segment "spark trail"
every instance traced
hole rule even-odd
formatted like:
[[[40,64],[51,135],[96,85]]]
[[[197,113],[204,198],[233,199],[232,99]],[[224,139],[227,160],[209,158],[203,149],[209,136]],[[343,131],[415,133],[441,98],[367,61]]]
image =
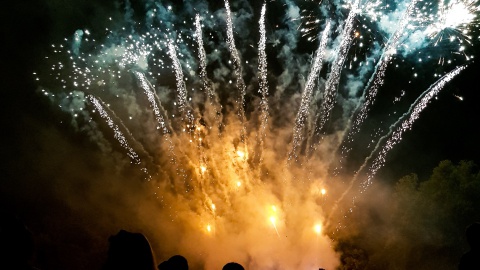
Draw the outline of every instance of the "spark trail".
[[[464,70],[467,66],[459,66],[445,75],[432,85],[413,103],[408,111],[394,123],[390,126],[389,133],[379,139],[375,148],[370,156],[365,160],[364,164],[359,168],[359,173],[372,157],[379,147],[381,143],[386,137],[390,137],[386,142],[383,147],[374,160],[370,167],[366,181],[362,184],[364,189],[371,185],[373,177],[374,177],[380,168],[384,166],[387,153],[397,144],[402,140],[403,133],[411,129],[415,121],[420,117],[420,113],[425,109],[432,99],[437,96],[440,91],[444,88],[444,86]],[[401,121],[401,125],[394,131],[393,130]],[[403,119],[409,115],[408,119]]]
[[[184,80],[183,71],[179,59],[178,59],[175,47],[171,41],[168,46],[169,49],[168,52],[173,62],[173,68],[174,68],[177,85],[178,97],[178,107],[183,121],[187,121],[186,122],[188,126],[193,126],[194,121],[194,117],[191,110],[187,100],[187,92]]]
[[[292,147],[288,156],[289,161],[293,159],[297,160],[298,158],[297,153],[298,149],[297,149],[304,138],[303,131],[305,124],[310,113],[310,107],[312,100],[313,94],[313,90],[315,82],[319,75],[320,71],[322,67],[325,54],[325,49],[327,44],[330,31],[330,22],[328,22],[323,32],[321,40],[318,48],[306,83],[305,88],[302,94],[302,98],[300,106],[295,120],[295,124],[293,130]]]
[[[204,90],[206,91],[207,95],[211,103],[214,99],[215,95],[212,88],[211,89],[211,84],[208,78],[206,69],[207,65],[207,58],[204,46],[202,29],[201,22],[200,14],[196,14],[195,21],[195,31],[196,41],[198,45],[198,53],[200,69],[199,75],[202,81]]]
[[[438,80],[425,91],[423,92],[411,106],[408,111],[401,116],[397,121],[390,126],[389,132],[379,139],[374,149],[359,168],[351,180],[348,186],[335,203],[330,214],[331,217],[337,210],[339,205],[343,200],[347,194],[351,192],[354,185],[357,181],[365,167],[369,164],[370,161],[374,156],[375,158],[370,167],[365,181],[361,183],[362,187],[359,193],[363,193],[372,183],[372,180],[380,168],[382,168],[385,164],[386,156],[391,149],[402,140],[403,133],[411,129],[415,121],[420,117],[420,113],[426,108],[429,103],[443,88],[449,82],[463,70],[467,67],[465,66],[460,66],[451,71]],[[381,151],[377,155],[377,152],[386,137],[390,137],[385,143]],[[394,130],[395,126],[398,129]],[[408,116],[408,119],[404,119]]]
[[[293,1],[285,0],[272,11],[286,13],[280,18],[267,7],[277,5],[274,0],[260,6],[259,20],[252,20],[250,1],[230,2],[237,13],[231,13],[229,0],[212,11],[202,0],[193,9],[188,0],[183,2],[185,9],[175,13],[176,7],[157,3],[148,7],[146,23],[124,28],[120,22],[114,22],[115,29],[100,29],[100,33],[108,33],[103,42],[93,40],[85,29],[80,39],[52,45],[52,56],[46,60],[51,66],[40,71],[36,78],[50,77],[40,91],[64,112],[70,114],[75,128],[99,144],[102,156],[113,164],[119,160],[133,163],[123,171],[137,175],[139,169],[152,176],[141,191],[119,188],[127,198],[141,198],[130,207],[139,211],[139,220],[153,232],[155,239],[170,239],[171,250],[192,252],[187,256],[206,269],[220,269],[219,261],[242,254],[249,269],[269,269],[274,261],[279,269],[318,269],[318,264],[328,269],[338,267],[338,256],[332,248],[331,225],[345,220],[332,214],[350,203],[345,199],[359,179],[358,173],[371,165],[366,187],[385,164],[388,151],[401,141],[401,134],[411,128],[432,97],[465,67],[441,66],[440,75],[452,71],[429,88],[411,107],[407,115],[392,124],[390,132],[379,140],[374,151],[365,153],[361,146],[358,155],[362,160],[369,155],[359,170],[352,170],[337,178],[330,177],[334,162],[340,158],[336,148],[347,143],[343,136],[357,131],[388,77],[386,70],[389,63],[399,64],[410,61],[410,55],[399,53],[413,33],[429,36],[429,31],[425,24],[417,24],[418,13],[413,14],[414,1],[407,6],[383,8],[381,3],[373,5],[386,14],[361,11],[359,0],[353,1],[347,16],[316,16],[312,10],[309,16],[308,33],[319,33],[319,40],[302,37],[302,29],[297,28],[301,13]],[[241,42],[248,46],[240,51],[235,45],[235,36],[244,27],[259,28],[258,39],[243,34]],[[385,33],[380,17],[394,26],[382,51],[378,50]],[[342,118],[326,132],[326,125],[333,117],[333,109],[337,109]],[[373,71],[356,60],[380,58]],[[328,3],[335,13],[346,10],[336,3]],[[323,95],[323,102],[319,108],[313,106],[314,98]],[[372,14],[379,20],[356,24]],[[361,33],[365,33],[364,48],[360,48]],[[420,50],[432,44],[425,42],[415,49]],[[422,68],[428,69],[428,63],[414,63]],[[334,32],[332,25],[342,26],[340,32]],[[378,151],[389,135],[388,145]],[[247,148],[247,142],[256,142],[255,147]],[[362,120],[357,124],[354,108]],[[351,83],[356,83],[358,90],[350,90]],[[340,89],[351,92],[339,95]],[[350,58],[349,69],[343,67]],[[316,40],[314,45],[305,40]],[[460,43],[458,38],[451,43]],[[248,65],[257,62],[258,66]]]
[[[323,129],[325,124],[330,117],[330,115],[336,101],[336,97],[341,74],[350,47],[354,36],[352,35],[354,20],[359,11],[360,0],[355,0],[355,1],[344,24],[344,28],[342,32],[343,39],[335,52],[336,57],[330,73],[326,82],[324,93],[324,98],[319,116],[315,116],[317,120],[320,116],[319,124],[315,127],[315,136],[319,136]],[[316,149],[318,142],[314,142],[311,148]]]
[[[355,111],[360,110],[357,115],[353,114],[354,120],[350,119],[348,124],[349,128],[348,134],[345,141],[347,143],[351,143],[354,137],[359,131],[362,123],[367,117],[369,111],[375,100],[377,94],[384,82],[387,67],[393,58],[401,41],[402,36],[404,35],[406,26],[409,24],[413,10],[414,12],[417,0],[412,0],[409,5],[399,24],[398,28],[388,41],[376,66],[373,73],[366,86],[362,98],[363,102],[359,102]],[[340,163],[351,150],[348,146],[344,145],[341,152]]]
[[[165,135],[169,133],[169,129],[167,126],[167,122],[163,116],[160,109],[159,105],[160,103],[157,104],[158,96],[157,98],[156,93],[152,90],[153,88],[146,78],[144,74],[143,73],[136,71],[135,74],[140,83],[141,88],[143,89],[152,107],[153,111],[154,114],[158,124],[157,129],[160,129],[164,135]]]
[[[131,159],[133,163],[137,165],[141,163],[139,156],[133,149],[129,144],[126,138],[122,132],[119,127],[109,115],[104,108],[99,99],[91,95],[87,96],[87,97],[92,103],[97,110],[100,115],[106,122],[108,126],[112,129],[114,133],[114,137],[127,152],[127,154]]]
[[[227,41],[229,50],[233,59],[233,68],[235,73],[237,90],[239,90],[239,98],[237,106],[238,106],[239,116],[242,122],[245,122],[245,114],[244,109],[245,103],[246,87],[245,83],[243,79],[243,71],[242,64],[239,53],[236,47],[235,42],[233,31],[233,27],[232,16],[229,1],[225,0],[226,15],[227,29],[226,28],[227,34]],[[243,138],[245,132],[243,128]]]
[[[204,47],[202,26],[201,23],[201,18],[199,14],[196,14],[195,19],[195,35],[198,48],[198,52],[199,64],[200,68],[199,75],[202,82],[203,89],[206,93],[207,100],[209,105],[206,110],[208,111],[207,113],[210,119],[210,126],[212,121],[216,124],[216,128],[219,129],[222,124],[222,118],[221,105],[219,104],[218,97],[214,91],[211,80],[207,77],[207,57],[206,52]]]
[[[268,108],[268,92],[267,69],[267,57],[265,49],[266,49],[266,40],[265,21],[266,3],[262,7],[260,20],[259,21],[260,28],[259,29],[260,35],[260,39],[258,45],[259,72],[260,82],[260,86],[259,93],[261,94],[260,109],[261,113],[260,118],[260,133],[259,137],[261,142],[265,139],[265,135],[267,127],[269,115]]]

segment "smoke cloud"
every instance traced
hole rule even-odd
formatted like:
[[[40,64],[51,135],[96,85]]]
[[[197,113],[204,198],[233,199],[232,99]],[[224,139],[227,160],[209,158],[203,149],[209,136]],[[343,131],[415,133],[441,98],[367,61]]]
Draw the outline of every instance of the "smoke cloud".
[[[38,79],[38,95],[51,103],[50,112],[58,119],[45,126],[29,118],[22,120],[38,132],[32,140],[25,140],[21,149],[30,172],[18,173],[34,180],[5,184],[6,190],[13,191],[10,198],[22,198],[35,211],[34,232],[38,232],[39,247],[47,252],[39,255],[39,261],[50,268],[61,268],[69,264],[74,269],[100,268],[106,253],[108,236],[122,229],[144,233],[150,241],[158,263],[175,254],[185,255],[193,269],[219,269],[228,261],[236,261],[251,269],[333,269],[340,264],[342,254],[336,250],[337,235],[354,238],[356,232],[347,232],[349,220],[345,219],[345,213],[355,208],[352,195],[341,197],[355,173],[331,174],[344,157],[339,153],[351,119],[362,102],[366,84],[385,48],[381,41],[368,41],[369,34],[356,34],[359,23],[355,21],[353,32],[342,34],[343,21],[348,13],[341,3],[330,3],[338,17],[331,23],[338,28],[329,37],[324,66],[315,84],[312,103],[308,105],[307,126],[303,129],[298,161],[288,160],[294,124],[318,43],[312,42],[301,34],[305,24],[300,3],[288,0],[268,2],[266,15],[268,73],[259,75],[257,64],[258,22],[260,12],[252,1],[231,1],[235,45],[238,49],[243,71],[240,75],[247,85],[246,107],[240,105],[241,92],[236,85],[235,65],[227,40],[225,6],[211,1],[185,1],[181,3],[150,1],[125,1],[112,11],[99,10],[95,22],[103,15],[104,21],[95,26],[72,25],[66,41],[53,42],[48,55],[33,76]],[[323,91],[339,45],[350,34],[354,37],[342,64],[332,115],[326,122],[325,132],[316,137],[312,135],[315,123],[314,116],[323,101]],[[259,76],[267,76],[270,85],[268,130],[259,144]],[[206,75],[212,84],[206,86],[201,78],[194,20],[199,14],[206,55]],[[395,33],[395,26],[405,10],[401,8],[382,17],[375,25],[386,37]],[[412,31],[401,45],[417,51],[428,43],[423,31]],[[322,20],[315,31],[319,37],[327,24]],[[380,201],[391,193],[379,192],[375,199]],[[319,13],[331,15],[332,9],[318,8]],[[216,95],[208,97],[208,86]],[[51,2],[50,7],[58,7],[61,3]],[[169,54],[169,45],[173,46],[175,53]],[[361,152],[359,161],[369,154]],[[245,118],[237,112],[245,109]],[[44,202],[44,207],[34,205],[40,201]],[[359,49],[363,43],[369,50]]]

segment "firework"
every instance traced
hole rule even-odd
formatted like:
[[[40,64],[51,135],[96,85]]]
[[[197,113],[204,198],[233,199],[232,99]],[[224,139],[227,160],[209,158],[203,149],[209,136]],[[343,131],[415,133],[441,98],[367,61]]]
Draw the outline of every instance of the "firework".
[[[404,116],[389,123],[391,128],[377,140],[375,149],[363,155],[364,163],[357,171],[348,173],[345,186],[333,174],[333,168],[348,161],[356,136],[360,132],[379,91],[391,73],[390,68],[420,52],[442,43],[449,29],[455,29],[473,44],[467,29],[475,24],[477,9],[474,2],[462,1],[440,2],[433,6],[416,0],[391,6],[377,2],[356,1],[340,6],[315,3],[317,10],[303,10],[291,1],[285,0],[285,25],[271,30],[269,22],[275,14],[269,14],[269,3],[263,4],[258,14],[259,20],[253,23],[241,4],[231,6],[226,0],[224,8],[211,13],[205,5],[187,8],[182,17],[160,3],[149,11],[144,27],[128,20],[125,27],[104,30],[108,34],[101,43],[90,37],[92,31],[78,30],[71,41],[52,46],[55,62],[47,71],[35,73],[35,78],[52,77],[53,85],[42,85],[41,92],[62,110],[72,114],[72,122],[83,130],[96,130],[87,135],[102,133],[109,143],[121,147],[110,151],[124,153],[132,164],[130,170],[140,170],[157,200],[152,207],[160,218],[176,224],[183,237],[198,240],[198,246],[186,249],[179,240],[174,249],[187,250],[200,260],[199,254],[215,254],[226,249],[225,243],[238,242],[238,248],[257,261],[260,253],[269,258],[255,265],[266,268],[269,260],[279,260],[285,269],[311,266],[315,262],[333,269],[338,262],[329,237],[332,225],[341,222],[336,212],[350,207],[350,200],[343,200],[353,191],[365,191],[373,182],[375,174],[386,164],[388,151],[401,141],[402,133],[410,129],[432,98],[465,68],[444,64],[436,82],[407,109]],[[449,39],[458,46],[465,63],[472,58],[461,38]],[[258,29],[258,40],[251,40],[252,30],[242,27],[250,23]],[[331,14],[333,6],[340,15],[327,18],[315,13]],[[167,237],[172,232],[159,225],[159,235]],[[310,51],[299,47],[303,41],[309,41]],[[217,261],[206,261],[205,265],[218,268]],[[273,43],[268,40],[270,31],[276,38]],[[294,254],[280,259],[276,254]],[[364,176],[363,167],[371,168]],[[269,57],[272,49],[277,57]],[[423,65],[435,63],[424,60]]]

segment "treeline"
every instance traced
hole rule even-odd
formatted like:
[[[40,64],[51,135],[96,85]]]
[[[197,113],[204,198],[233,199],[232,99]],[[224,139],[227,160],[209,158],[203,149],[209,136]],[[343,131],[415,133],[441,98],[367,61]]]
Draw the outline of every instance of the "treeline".
[[[363,200],[358,202],[348,221],[346,228],[340,234],[337,239],[337,250],[342,254],[340,270],[355,269],[457,269],[460,258],[469,248],[465,238],[465,230],[468,225],[480,220],[480,176],[478,166],[470,161],[463,161],[455,164],[447,160],[441,162],[427,179],[419,179],[415,173],[399,179],[392,190],[371,187]]]

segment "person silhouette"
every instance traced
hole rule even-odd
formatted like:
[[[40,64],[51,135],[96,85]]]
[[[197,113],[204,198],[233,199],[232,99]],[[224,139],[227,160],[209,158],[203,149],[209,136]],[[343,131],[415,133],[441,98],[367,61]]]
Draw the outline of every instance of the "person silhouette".
[[[165,261],[158,265],[158,269],[161,270],[188,270],[188,262],[185,257],[184,257],[180,255],[174,255],[166,261]]]
[[[458,270],[476,270],[480,269],[480,223],[476,222],[467,227],[466,232],[466,238],[468,243],[471,249],[463,255],[462,255],[459,266]]]
[[[120,230],[117,234],[109,238],[109,247],[107,259],[103,269],[106,270],[155,270],[155,263],[150,245],[148,241],[144,235],[139,233],[134,233],[123,230]]]
[[[227,263],[227,264],[223,266],[222,270],[245,270],[243,266],[238,263],[234,262],[231,262]]]

